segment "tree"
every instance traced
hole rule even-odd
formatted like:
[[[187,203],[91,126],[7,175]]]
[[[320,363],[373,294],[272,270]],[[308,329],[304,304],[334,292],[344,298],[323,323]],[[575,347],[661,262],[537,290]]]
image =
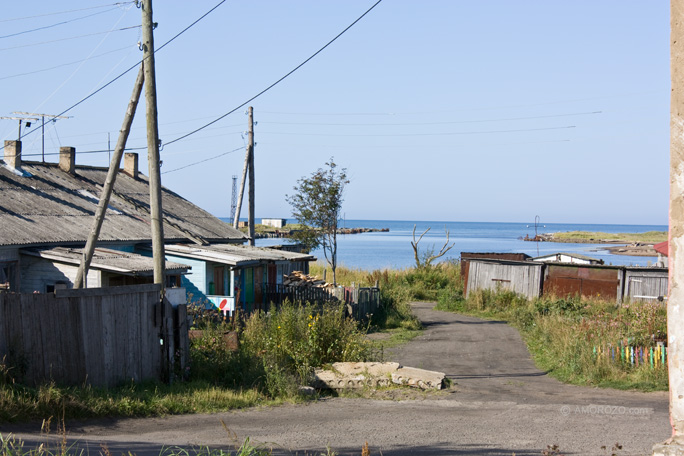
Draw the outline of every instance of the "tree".
[[[346,169],[338,169],[332,157],[324,168],[320,168],[308,177],[299,178],[295,187],[293,195],[286,195],[286,199],[292,208],[292,214],[304,228],[293,236],[310,249],[322,248],[326,260],[332,269],[333,279],[333,284],[336,285],[337,252],[337,234],[340,217],[345,185],[349,182]]]
[[[416,241],[416,226],[414,223],[413,234],[413,240],[411,244],[413,248],[416,265],[418,269],[430,267],[433,261],[441,257],[454,247],[455,243],[449,244],[449,232],[445,225],[446,241],[440,250],[440,251],[435,254],[434,249],[434,245],[421,254],[419,252],[418,244],[431,228],[429,226]]]

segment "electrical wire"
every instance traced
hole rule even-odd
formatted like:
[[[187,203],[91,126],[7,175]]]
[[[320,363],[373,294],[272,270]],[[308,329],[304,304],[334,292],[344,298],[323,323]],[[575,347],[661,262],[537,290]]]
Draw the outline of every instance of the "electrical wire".
[[[22,48],[36,46],[77,39],[81,38],[107,34],[114,32],[124,31],[132,29],[141,28],[141,25],[136,25],[134,26],[130,26],[117,29],[75,36],[46,41],[41,42],[15,46],[13,47],[0,48],[0,51],[4,51]]]
[[[0,80],[2,80],[25,76],[36,74],[42,72],[48,71],[59,68],[76,64],[80,63],[103,56],[124,50],[128,49],[132,46],[127,46],[120,48],[109,51],[87,58],[71,62],[65,63],[48,68],[23,73],[0,77]]]
[[[56,116],[47,120],[56,120],[58,116],[60,116],[68,112],[78,106],[121,78],[134,69],[139,67],[143,60],[141,60],[99,88],[61,112]],[[172,38],[168,40],[152,53],[155,54],[176,39],[211,13],[228,0],[222,0],[208,11],[182,30]],[[35,130],[22,134],[19,139],[34,132]]]
[[[549,115],[524,117],[488,119],[470,120],[454,121],[430,122],[406,123],[320,123],[312,122],[308,123],[302,122],[283,122],[259,121],[263,124],[280,125],[309,125],[332,126],[413,126],[442,125],[446,125],[468,123],[478,123],[523,120],[543,119],[574,116],[593,115],[602,113],[602,111],[593,111],[589,112]]]
[[[49,16],[66,14],[83,11],[95,9],[103,8],[111,6],[118,6],[127,4],[132,3],[136,3],[136,0],[124,2],[119,2],[102,5],[64,11],[59,12],[47,13],[38,15],[15,18],[5,19],[0,20],[0,23],[4,22],[8,22],[17,21]]]
[[[1,36],[0,39],[2,39],[22,35],[59,26],[67,24],[98,15],[106,13],[113,10],[119,9],[115,7],[107,10],[98,12],[72,19],[60,22],[53,24],[32,29]]]
[[[227,152],[199,161],[177,168],[167,171],[160,173],[162,174],[166,174],[184,169],[193,166],[212,160],[216,159],[221,157],[238,151],[243,150],[243,147],[240,147]]]
[[[193,135],[228,116],[262,95],[274,87],[287,78],[314,58],[339,38],[374,9],[383,0],[379,0],[374,4],[353,22],[317,51],[289,72],[273,83],[261,91],[238,106],[212,121],[200,127],[185,135],[179,137],[166,143],[167,146]]]
[[[540,128],[522,129],[500,130],[472,131],[460,132],[434,133],[411,133],[389,134],[346,134],[302,133],[276,132],[270,132],[260,131],[261,135],[269,134],[274,135],[311,136],[322,136],[345,137],[397,137],[420,136],[443,136],[462,135],[479,134],[502,133],[523,132],[540,131],[576,128],[576,126],[572,125],[571,126],[549,127]]]

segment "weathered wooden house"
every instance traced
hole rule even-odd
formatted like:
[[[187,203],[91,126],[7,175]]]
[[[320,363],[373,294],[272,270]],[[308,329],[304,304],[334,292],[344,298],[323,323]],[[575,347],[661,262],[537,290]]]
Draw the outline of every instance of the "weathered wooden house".
[[[75,165],[75,149],[68,147],[60,148],[60,163],[29,162],[22,159],[20,141],[5,141],[4,158],[0,163],[0,290],[23,292],[47,292],[59,288],[72,288],[75,267],[90,232],[99,197],[108,171],[106,167],[79,166]],[[151,243],[149,193],[148,179],[138,172],[137,154],[124,154],[124,168],[118,174],[98,242],[99,251],[87,278],[88,287],[120,285],[152,281],[149,247]],[[276,255],[277,259],[265,258],[259,249],[242,245],[248,236],[164,187],[162,193],[164,240],[168,246],[188,244],[210,250],[216,245],[219,251],[232,244],[240,247],[255,269],[260,265],[266,268],[275,262],[306,263],[314,258],[308,255],[284,253]],[[197,277],[205,277],[205,283],[196,288],[210,292],[210,284],[214,281],[213,264],[222,262],[206,258],[202,260],[171,263],[180,257],[169,254],[166,275],[168,288],[189,285],[197,286]],[[222,282],[216,280],[213,292],[219,291]],[[241,269],[238,265],[223,262],[224,266]],[[190,266],[193,279],[189,280],[186,275]],[[226,268],[224,278],[231,276]],[[110,250],[121,251],[117,256]]]
[[[580,264],[604,264],[603,260],[597,259],[587,256],[575,253],[566,253],[561,252],[557,253],[549,254],[537,257],[531,259],[532,261],[543,262],[563,263]]]
[[[266,298],[276,286],[282,284],[283,276],[297,270],[308,273],[309,269],[309,262],[315,260],[314,256],[279,249],[263,248],[232,244],[213,244],[205,246],[186,244],[171,244],[166,246],[167,259],[192,266],[192,271],[183,277],[183,285],[187,290],[191,301],[197,303],[209,302],[225,312],[232,312],[237,307],[249,311],[264,308]]]

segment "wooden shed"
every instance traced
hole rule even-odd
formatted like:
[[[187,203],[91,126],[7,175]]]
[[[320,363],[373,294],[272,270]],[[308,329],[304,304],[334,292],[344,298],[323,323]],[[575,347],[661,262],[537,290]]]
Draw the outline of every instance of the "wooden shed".
[[[668,292],[668,268],[641,268],[629,267],[625,269],[624,290],[623,301],[663,301],[667,298]]]
[[[466,290],[466,297],[472,292],[480,289],[501,290],[510,290],[525,296],[529,299],[539,297],[541,292],[543,271],[544,264],[531,262],[478,259],[468,260],[469,268]]]

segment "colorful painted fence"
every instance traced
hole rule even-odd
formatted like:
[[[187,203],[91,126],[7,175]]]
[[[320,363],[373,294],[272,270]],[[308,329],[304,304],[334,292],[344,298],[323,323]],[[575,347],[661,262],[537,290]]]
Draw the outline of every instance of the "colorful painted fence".
[[[611,362],[618,363],[627,364],[633,367],[638,367],[642,365],[649,365],[651,369],[658,368],[667,368],[667,346],[661,345],[646,347],[641,347],[622,344],[617,345],[595,346],[593,352],[595,359],[606,359]]]

